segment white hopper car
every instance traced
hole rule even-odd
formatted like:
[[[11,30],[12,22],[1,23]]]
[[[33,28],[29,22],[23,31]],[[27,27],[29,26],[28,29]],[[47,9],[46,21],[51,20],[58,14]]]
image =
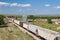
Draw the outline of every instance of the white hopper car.
[[[14,20],[15,23],[20,25],[20,21],[16,20]]]
[[[30,31],[31,31],[37,35],[42,37],[47,40],[60,40],[60,33],[50,30],[40,27],[39,27],[35,25],[23,23],[23,27]],[[12,20],[13,22],[19,25],[21,25],[20,22],[21,21],[16,20]]]
[[[25,23],[23,23],[23,27],[29,30],[42,37],[46,39],[47,40],[60,40],[60,34],[57,32],[50,30],[40,27],[39,27],[35,25],[29,24],[29,25]]]

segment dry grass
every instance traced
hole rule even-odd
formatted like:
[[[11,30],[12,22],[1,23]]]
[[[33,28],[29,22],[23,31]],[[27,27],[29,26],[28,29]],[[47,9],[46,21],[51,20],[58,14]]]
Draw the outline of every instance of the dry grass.
[[[26,33],[23,32],[18,28],[14,25],[10,23],[7,24],[9,27],[0,28],[0,40],[35,40],[33,38]]]
[[[52,30],[59,32],[60,32],[60,30],[57,30],[57,29],[60,25],[58,24],[59,25],[52,23],[54,24],[50,24],[47,22],[39,21],[35,21],[37,22],[34,22],[34,24],[39,26],[42,27]]]

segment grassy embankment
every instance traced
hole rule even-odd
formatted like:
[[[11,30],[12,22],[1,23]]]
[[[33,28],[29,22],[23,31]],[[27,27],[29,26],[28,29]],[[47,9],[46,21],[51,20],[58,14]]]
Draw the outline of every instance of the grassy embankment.
[[[45,28],[52,30],[59,32],[60,32],[60,30],[56,30],[58,29],[56,28],[60,26],[58,23],[58,25],[53,23],[54,24],[50,24],[47,22],[39,21],[35,21],[37,22],[34,22],[34,24],[39,26]]]
[[[31,36],[26,33],[23,32],[18,28],[14,25],[10,23],[6,24],[9,26],[7,27],[0,28],[0,40],[34,40]]]

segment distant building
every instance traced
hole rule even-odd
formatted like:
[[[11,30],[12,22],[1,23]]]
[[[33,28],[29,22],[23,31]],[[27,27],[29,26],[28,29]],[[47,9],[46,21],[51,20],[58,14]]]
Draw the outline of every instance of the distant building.
[[[60,24],[60,21],[56,21],[55,24]]]
[[[47,21],[47,19],[38,19],[41,21]]]
[[[60,24],[60,19],[52,19],[52,21],[56,24]]]
[[[32,19],[28,19],[28,23],[33,24],[33,20]]]
[[[59,21],[60,19],[52,19],[53,22]]]

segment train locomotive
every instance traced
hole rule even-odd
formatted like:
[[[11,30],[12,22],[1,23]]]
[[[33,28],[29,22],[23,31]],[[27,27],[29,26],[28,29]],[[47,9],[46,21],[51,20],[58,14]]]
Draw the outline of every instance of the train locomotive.
[[[43,28],[32,24],[24,23],[14,19],[10,18],[11,21],[19,25],[20,25],[26,29],[34,33],[39,36],[40,36],[46,40],[60,40],[60,33],[58,32],[53,31],[48,29]]]

